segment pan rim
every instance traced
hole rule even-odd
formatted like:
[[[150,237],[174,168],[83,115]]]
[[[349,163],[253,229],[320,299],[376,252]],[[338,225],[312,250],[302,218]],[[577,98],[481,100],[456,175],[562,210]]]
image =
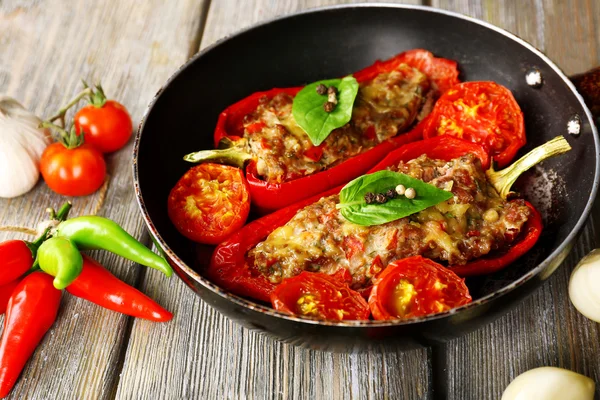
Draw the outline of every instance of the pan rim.
[[[536,55],[555,71],[575,96],[581,105],[590,124],[593,136],[596,155],[600,154],[600,142],[592,114],[573,84],[559,67],[537,48],[514,34],[485,21],[451,11],[434,8],[429,6],[385,3],[358,3],[356,4],[343,4],[313,8],[268,19],[252,25],[218,40],[194,55],[174,72],[162,86],[144,111],[137,130],[132,151],[133,182],[137,202],[148,230],[159,251],[166,253],[167,258],[176,264],[188,277],[215,294],[237,305],[258,312],[301,324],[331,326],[342,328],[368,327],[369,328],[410,325],[447,318],[458,313],[486,305],[497,298],[505,295],[542,273],[577,237],[587,220],[598,191],[598,178],[600,174],[600,157],[596,156],[596,161],[592,191],[582,214],[572,230],[557,248],[529,272],[507,285],[466,305],[442,313],[407,320],[385,321],[344,321],[338,322],[317,320],[292,316],[226,291],[216,285],[187,265],[168,245],[159,233],[150,217],[142,196],[139,183],[138,154],[142,133],[146,125],[148,116],[154,107],[163,89],[168,86],[186,69],[197,60],[221,44],[255,29],[280,21],[304,15],[339,9],[368,8],[387,8],[424,11],[448,16],[477,24],[505,36],[521,45]],[[546,279],[561,265],[562,260],[558,265]]]

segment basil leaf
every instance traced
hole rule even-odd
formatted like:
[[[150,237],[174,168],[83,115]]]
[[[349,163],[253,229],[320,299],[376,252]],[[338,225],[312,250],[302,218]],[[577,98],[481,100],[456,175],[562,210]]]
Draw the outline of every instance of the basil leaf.
[[[340,203],[337,207],[345,219],[356,224],[366,226],[382,224],[406,217],[454,197],[451,192],[440,189],[435,186],[401,173],[383,170],[357,178],[347,184],[340,192]],[[382,204],[366,204],[364,197],[366,193],[384,193],[390,189],[394,189],[400,183],[407,188],[411,187],[415,189],[417,196],[413,199],[409,199],[404,196],[399,196]]]
[[[308,135],[313,145],[317,146],[321,144],[334,129],[342,127],[350,121],[352,114],[353,106],[358,90],[359,86],[355,78],[351,76],[347,76],[342,79],[334,79],[318,81],[305,86],[294,98],[292,108],[292,113],[294,118],[297,123]],[[328,87],[333,85],[338,90],[337,97],[338,102],[333,111],[329,113],[325,111],[323,106],[328,100],[327,94],[321,96],[316,92],[316,88],[319,84],[323,84]]]

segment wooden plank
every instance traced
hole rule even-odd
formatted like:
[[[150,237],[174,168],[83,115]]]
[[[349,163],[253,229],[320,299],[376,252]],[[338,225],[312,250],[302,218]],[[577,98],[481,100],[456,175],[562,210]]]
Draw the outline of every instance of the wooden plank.
[[[358,398],[388,398],[421,399],[430,398],[427,351],[419,350],[403,353],[345,355],[317,352],[279,343],[243,328],[223,317],[193,295],[181,282],[171,280],[165,289],[165,281],[152,274],[143,281],[142,288],[169,309],[177,311],[174,320],[166,325],[148,324],[140,320],[135,320],[117,395],[118,398],[146,397],[159,398]],[[204,48],[220,38],[258,21],[310,7],[343,2],[337,1],[276,1],[257,0],[240,2],[220,0],[211,3],[201,44]]]
[[[567,288],[570,273],[580,258],[600,243],[595,237],[594,221],[589,221],[570,255],[559,270],[544,285],[517,308],[494,323],[450,343],[446,346],[448,398],[465,399],[498,399],[505,388],[516,376],[532,368],[543,366],[558,366],[582,373],[600,383],[600,331],[599,326],[580,315],[569,302]],[[600,13],[600,4],[592,0],[580,0],[568,3],[551,0],[533,2],[453,1],[434,1],[433,5],[460,12],[489,21],[522,37],[542,50],[568,73],[581,72],[600,64],[600,38],[598,24]],[[600,386],[595,394],[600,395]]]
[[[81,88],[80,77],[93,82],[101,79],[108,94],[121,101],[129,108],[136,127],[148,102],[172,72],[188,57],[199,29],[203,4],[202,0],[170,2],[125,0],[121,1],[54,1],[44,2],[0,2],[0,91],[16,98],[40,116],[49,116],[65,101]],[[124,344],[127,340],[129,318],[64,294],[57,322],[45,337],[12,393],[12,398],[111,398],[116,386]],[[107,197],[107,204],[100,213],[118,222],[136,237],[148,239],[134,199],[130,164],[132,142],[124,149],[107,157],[108,169],[112,176]],[[0,225],[23,225],[33,227],[44,217],[43,211],[48,205],[57,206],[66,199],[53,193],[41,181],[33,192],[12,200],[0,200]],[[122,279],[133,284],[138,274],[133,264],[102,254],[98,258]],[[73,215],[89,213],[96,206],[97,195],[74,199]],[[0,232],[0,240],[19,235]],[[156,280],[163,283],[166,279],[157,276]],[[154,270],[147,275],[159,275]]]

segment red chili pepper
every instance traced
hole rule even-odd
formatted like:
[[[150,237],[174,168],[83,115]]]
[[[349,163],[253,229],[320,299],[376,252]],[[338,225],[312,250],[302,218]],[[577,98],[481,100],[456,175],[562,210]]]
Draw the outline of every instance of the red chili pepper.
[[[21,280],[18,279],[0,286],[0,315],[5,313],[7,308],[8,302],[15,288]]]
[[[4,285],[15,280],[27,272],[32,267],[34,260],[32,253],[26,242],[19,240],[11,240],[0,243],[0,286]]]
[[[237,294],[269,302],[270,294],[276,286],[267,279],[261,272],[254,269],[253,262],[245,254],[268,236],[274,229],[285,224],[302,208],[326,196],[338,193],[341,187],[337,187],[291,205],[259,219],[255,220],[238,231],[215,249],[207,273],[211,280],[225,289]],[[431,158],[449,160],[470,153],[475,154],[481,161],[484,168],[489,167],[489,155],[480,145],[448,136],[440,136],[434,138],[408,144],[401,147],[394,151],[368,172],[374,172],[403,161],[408,161],[424,154]],[[526,233],[512,245],[506,253],[477,260],[462,266],[452,267],[454,272],[461,276],[483,274],[494,272],[508,265],[532,248],[541,233],[541,218],[529,203],[528,205],[534,212],[522,230]],[[363,295],[368,295],[370,288],[366,288],[360,291]]]
[[[89,301],[108,309],[132,316],[159,322],[165,322],[171,320],[173,315],[143,293],[120,280],[90,257],[83,255],[83,268],[81,274],[65,289],[71,294]]]
[[[53,277],[42,272],[34,272],[26,277],[16,286],[9,300],[5,320],[4,329],[0,343],[0,397],[6,397],[13,387],[27,361],[30,357],[39,343],[56,319],[61,297],[61,292],[53,287]]]
[[[399,146],[422,138],[422,128],[418,128],[381,143],[363,153],[323,171],[282,183],[268,183],[260,178],[254,162],[250,162],[246,169],[246,175],[249,185],[253,205],[263,214],[289,205],[308,197],[345,183],[354,178],[363,174],[386,155]],[[443,92],[455,84],[459,83],[457,64],[453,61],[435,57],[426,50],[416,49],[399,54],[385,61],[378,61],[353,75],[359,83],[371,80],[379,74],[395,70],[399,65],[404,63],[419,69],[430,77],[439,91]],[[224,137],[234,140],[244,135],[243,117],[254,111],[263,97],[270,99],[281,92],[294,97],[302,87],[278,88],[253,94],[228,107],[220,114],[214,134],[215,148]]]

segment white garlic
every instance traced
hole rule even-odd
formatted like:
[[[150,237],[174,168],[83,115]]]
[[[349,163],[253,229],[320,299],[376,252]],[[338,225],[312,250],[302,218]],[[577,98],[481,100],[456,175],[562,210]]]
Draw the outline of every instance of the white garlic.
[[[595,388],[595,384],[593,380],[585,376],[565,369],[553,367],[541,367],[527,371],[516,378],[511,382],[505,390],[502,396],[502,400],[593,400]]]
[[[0,197],[9,198],[20,196],[33,188],[39,179],[39,164],[42,153],[50,143],[50,133],[47,129],[39,128],[41,120],[23,107],[20,103],[10,97],[0,94]]]
[[[595,249],[586,256],[582,258],[572,273],[569,282],[569,296],[576,309],[582,314],[593,321],[600,323],[600,249]]]

